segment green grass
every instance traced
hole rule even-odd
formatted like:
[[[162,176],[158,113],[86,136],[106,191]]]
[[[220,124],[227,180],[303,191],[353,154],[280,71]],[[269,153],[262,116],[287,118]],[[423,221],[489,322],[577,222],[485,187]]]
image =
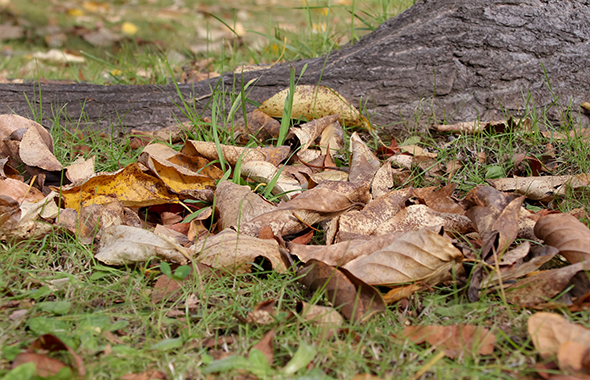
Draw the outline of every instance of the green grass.
[[[313,301],[325,306],[330,303],[323,297],[314,296],[297,281],[295,272],[280,274],[260,268],[254,274],[199,278],[189,273],[179,296],[152,303],[155,282],[162,266],[156,261],[132,267],[106,267],[95,259],[96,245],[82,245],[74,236],[57,230],[37,241],[0,242],[0,379],[10,372],[12,359],[43,333],[55,334],[78,353],[86,363],[89,379],[113,379],[151,369],[162,371],[171,379],[204,379],[211,363],[230,354],[246,358],[253,347],[271,327],[275,329],[274,362],[267,376],[281,378],[281,369],[291,361],[300,347],[312,346],[317,352],[297,375],[302,377],[347,379],[366,372],[382,378],[410,379],[439,353],[435,348],[414,345],[396,337],[408,325],[467,323],[496,329],[498,341],[493,356],[466,355],[454,360],[441,358],[421,378],[453,379],[460,378],[497,379],[532,376],[537,357],[525,327],[531,311],[504,304],[499,295],[489,294],[474,304],[467,301],[464,286],[458,283],[412,294],[405,303],[394,304],[364,324],[346,322],[340,331],[331,332],[303,320],[297,312],[297,301]],[[21,75],[18,70],[31,59],[26,54],[48,49],[36,29],[52,21],[68,31],[76,22],[64,12],[57,13],[55,3],[30,1],[0,8],[0,24],[17,16],[31,21],[26,37],[5,43],[15,54],[0,64],[3,75],[10,78],[87,80],[96,83],[142,84],[171,82],[170,76],[179,77],[182,64],[211,56],[214,71],[227,71],[240,64],[262,63],[318,56],[375,28],[380,22],[411,5],[410,1],[353,2],[345,5],[325,3],[266,4],[247,2],[224,8],[212,3],[203,3],[214,17],[195,11],[199,7],[188,0],[177,21],[147,23],[141,12],[133,13],[131,4],[121,0],[111,5],[121,20],[91,15],[91,21],[103,20],[108,27],[116,29],[126,20],[139,26],[143,44],[130,37],[108,49],[95,48],[79,36],[67,40],[66,48],[85,52],[86,64],[58,65]],[[529,131],[518,124],[514,129],[499,133],[485,131],[474,135],[441,135],[430,132],[405,135],[427,150],[438,153],[437,164],[445,165],[457,158],[473,164],[464,166],[451,176],[427,171],[432,167],[413,165],[409,178],[399,186],[425,187],[455,182],[458,197],[500,173],[504,176],[514,172],[514,152],[541,158],[546,144],[552,142],[559,165],[553,174],[590,173],[590,145],[579,137],[555,142],[538,135],[539,127],[550,128],[543,114],[534,114],[531,100],[527,115],[533,128]],[[129,149],[129,137],[83,130],[81,134],[56,122],[52,130],[58,159],[66,166],[79,156],[74,145],[86,145],[90,150],[83,157],[97,156],[96,170],[111,172],[136,161],[141,151]],[[189,115],[195,128],[190,138],[232,145],[234,120],[243,115],[243,103],[248,91],[245,83],[236,83],[232,89],[217,88],[211,99],[212,124],[218,128],[209,128],[186,103],[178,105]],[[191,52],[190,46],[202,42],[193,28],[198,20],[209,32],[236,28],[240,11],[252,12],[251,22],[242,21],[248,33],[215,50]],[[244,324],[243,320],[259,303],[273,299],[280,305],[274,321],[267,325]],[[531,202],[529,206],[567,210],[581,207],[590,212],[589,195],[571,193],[549,206]],[[563,313],[571,320],[590,326],[589,312]],[[239,378],[245,374],[242,364],[224,371],[219,378]],[[171,64],[164,62],[172,50],[186,54],[186,62]],[[205,340],[232,336],[233,343],[212,347],[204,345]],[[230,111],[220,99],[223,92],[233,93]],[[141,4],[152,12],[172,1]],[[189,310],[184,301],[194,294],[198,307]],[[349,165],[346,153],[336,155],[339,166]],[[314,244],[322,243],[325,231],[315,232]],[[562,130],[577,126],[565,117]],[[67,354],[55,354],[56,358],[71,362]],[[26,314],[18,319],[13,312],[26,309]],[[152,72],[146,78],[138,74],[141,69]],[[258,143],[276,146],[277,140]],[[220,162],[229,177],[228,163]],[[296,28],[286,29],[286,19]],[[285,119],[282,132],[291,125]],[[270,186],[263,193],[270,198]],[[379,141],[373,136],[374,149]]]

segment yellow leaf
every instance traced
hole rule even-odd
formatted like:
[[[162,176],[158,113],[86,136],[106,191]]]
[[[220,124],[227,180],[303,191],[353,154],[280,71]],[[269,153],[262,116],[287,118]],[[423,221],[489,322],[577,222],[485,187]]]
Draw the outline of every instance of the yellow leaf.
[[[130,22],[124,22],[121,27],[121,31],[125,34],[130,36],[136,34],[137,30],[138,32],[138,27],[134,24]]]
[[[83,10],[74,8],[73,9],[69,9],[67,12],[68,15],[75,17],[79,16],[83,16],[85,14]]]
[[[79,211],[80,207],[86,207],[92,204],[106,204],[117,200],[127,207],[140,207],[152,205],[178,202],[178,198],[174,195],[171,195],[162,181],[156,178],[142,172],[137,163],[133,163],[122,169],[114,173],[103,173],[93,176],[81,185],[62,187],[61,192],[65,204],[65,208],[72,208]]]
[[[114,76],[118,76],[122,74],[122,71],[119,69],[113,69],[111,72],[112,75]]]
[[[339,123],[344,123],[348,126],[363,126],[370,129],[371,128],[366,118],[340,94],[334,90],[325,86],[307,85],[301,85],[296,87],[293,99],[292,118],[304,117],[309,121],[331,115],[340,114]],[[282,117],[285,103],[289,89],[285,89],[265,101],[258,109],[272,117]]]

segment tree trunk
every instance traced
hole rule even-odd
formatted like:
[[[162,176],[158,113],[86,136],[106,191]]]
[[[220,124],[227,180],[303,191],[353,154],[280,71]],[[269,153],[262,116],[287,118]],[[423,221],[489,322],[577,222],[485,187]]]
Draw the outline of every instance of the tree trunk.
[[[579,118],[579,122],[588,123],[588,116],[580,113],[579,103],[590,100],[590,0],[420,0],[404,13],[383,23],[378,29],[353,45],[319,58],[276,65],[272,69],[243,73],[243,82],[258,78],[249,95],[251,99],[261,102],[288,86],[290,67],[296,68],[297,75],[308,65],[298,84],[322,84],[335,89],[355,105],[361,104],[374,125],[385,126],[388,132],[444,121],[450,123],[480,119],[485,121],[502,118],[506,115],[522,116],[528,108],[544,113],[548,122],[557,123],[564,117],[563,110],[570,110],[568,117]],[[44,116],[67,115],[71,121],[78,121],[82,107],[87,115],[83,123],[95,123],[100,129],[109,125],[148,130],[167,126],[185,118],[176,104],[182,104],[174,86],[104,86],[76,84],[72,85],[41,85]],[[38,103],[38,84],[2,84],[0,88],[0,112],[5,113],[11,110],[24,115],[32,114],[23,94]],[[185,99],[191,94],[196,98],[195,109],[201,111],[209,100],[207,96],[220,79],[226,91],[241,83],[240,75],[229,73],[221,77],[180,87]]]

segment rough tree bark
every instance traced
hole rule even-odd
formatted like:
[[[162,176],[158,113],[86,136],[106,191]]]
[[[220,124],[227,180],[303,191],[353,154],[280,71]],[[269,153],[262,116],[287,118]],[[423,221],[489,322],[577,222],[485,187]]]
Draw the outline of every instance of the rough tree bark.
[[[435,121],[457,122],[478,119],[487,120],[500,118],[506,113],[517,116],[522,115],[527,106],[545,112],[549,121],[559,122],[563,110],[571,107],[571,117],[580,117],[583,123],[588,123],[588,116],[579,113],[579,103],[590,100],[590,0],[420,0],[404,13],[383,23],[378,29],[353,45],[319,58],[277,65],[271,69],[244,73],[244,83],[253,78],[259,78],[249,97],[260,102],[288,86],[290,66],[299,73],[307,65],[299,84],[321,84],[334,88],[354,104],[365,103],[371,120],[391,133],[415,124],[423,126]],[[156,129],[184,119],[182,113],[175,105],[181,103],[173,86],[103,86],[77,84],[73,85],[41,85],[44,114],[51,116],[63,109],[70,119],[77,121],[83,104],[87,119],[82,121],[103,128],[110,123],[136,129]],[[5,113],[11,110],[24,115],[31,113],[23,94],[38,102],[38,86],[34,84],[23,85],[3,84],[0,88],[0,112]],[[205,97],[220,78],[180,86],[184,96]],[[240,76],[230,73],[220,77],[226,90],[242,80]],[[195,103],[197,109],[202,109],[208,100],[204,99]]]

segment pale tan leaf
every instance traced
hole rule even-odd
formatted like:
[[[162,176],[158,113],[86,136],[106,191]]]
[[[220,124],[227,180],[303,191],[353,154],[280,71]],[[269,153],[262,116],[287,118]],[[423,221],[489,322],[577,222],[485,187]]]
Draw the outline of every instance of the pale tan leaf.
[[[590,341],[590,330],[578,324],[571,323],[560,315],[554,313],[542,312],[538,312],[529,318],[527,326],[528,332],[532,339],[534,346],[544,359],[557,354],[561,345],[566,342],[573,342],[588,346]]]
[[[338,328],[344,324],[344,319],[337,310],[331,307],[322,306],[310,304],[306,302],[299,302],[297,306],[297,311],[305,321],[311,322],[312,325],[322,327]]]
[[[331,115],[340,114],[340,123],[347,126],[368,126],[368,122],[355,107],[348,103],[344,97],[335,91],[325,86],[307,85],[300,85],[295,88],[295,93],[293,97],[292,118],[297,119],[301,117],[311,120],[320,118]],[[276,94],[264,102],[258,109],[272,117],[282,117],[286,98],[290,89],[286,89]]]
[[[375,174],[371,183],[371,189],[373,200],[376,200],[390,192],[394,187],[393,173],[390,161],[388,159]]]
[[[435,125],[436,130],[439,132],[461,132],[465,133],[472,134],[476,133],[480,131],[493,129],[494,130],[498,130],[498,128],[504,129],[508,123],[505,121],[496,121],[484,122],[477,120],[470,122],[465,122],[449,125]]]
[[[63,169],[63,167],[53,154],[53,143],[47,144],[37,128],[28,128],[24,134],[19,146],[19,155],[22,162],[31,167],[37,167],[49,171],[58,171]]]
[[[363,256],[348,263],[344,267],[358,278],[371,285],[392,285],[410,282],[421,281],[431,286],[453,278],[453,270],[459,272],[462,268],[461,263],[463,255],[448,239],[430,230],[423,229],[418,231],[412,231],[401,235],[390,245],[367,256]]]
[[[536,236],[544,241],[548,245],[559,249],[561,255],[562,255],[572,263],[590,260],[590,229],[573,216],[568,214],[550,214],[540,218],[536,223],[534,231]]]
[[[66,169],[66,177],[73,183],[78,183],[83,181],[95,174],[95,156],[93,156],[87,160],[82,157],[80,157],[70,165]]]
[[[573,176],[568,175],[558,176],[525,177],[507,178],[488,180],[491,185],[498,190],[506,192],[512,191],[518,194],[521,194],[532,200],[550,201],[555,195],[564,196],[568,189],[576,190],[584,187],[588,187],[590,183],[590,174],[585,173]]]
[[[250,161],[266,161],[266,155],[258,150],[250,148],[239,147],[221,144],[221,151],[225,160],[231,165],[236,165],[239,159],[243,163]],[[219,158],[215,142],[198,141],[194,140],[188,140],[185,144],[181,152],[188,155],[194,154],[195,152],[210,160],[218,160]]]
[[[350,150],[352,154],[349,173],[349,181],[359,181],[357,182],[366,181],[368,184],[372,182],[376,172],[378,171],[381,165],[380,162],[377,158],[355,131],[350,139]]]
[[[156,258],[181,264],[186,264],[191,251],[189,251],[160,237],[149,231],[143,229],[121,225],[114,225],[103,230],[96,255],[96,259],[108,265],[129,265],[140,262],[144,262],[152,258]]]
[[[263,161],[250,161],[241,165],[241,176],[247,179],[252,179],[254,182],[268,184],[278,175],[278,178],[271,192],[275,195],[283,194],[279,197],[286,202],[294,196],[300,194],[303,189],[297,180],[291,177],[281,174],[283,173],[278,174],[279,169],[269,162]]]
[[[319,137],[320,137],[325,129],[329,127],[337,121],[340,116],[341,115],[338,114],[332,115],[313,120],[307,123],[291,128],[291,131],[296,135],[300,142],[301,147],[297,154],[301,154],[308,149],[311,144]],[[338,149],[338,147],[330,145],[330,148],[334,149]]]
[[[444,227],[445,231],[450,231],[462,234],[469,232],[473,230],[473,225],[470,219],[465,216],[453,213],[443,213],[435,211],[424,205],[412,205],[402,209],[393,217],[385,221],[377,228],[373,232],[374,235],[380,235],[395,232],[404,232],[426,228]]]
[[[216,235],[209,236],[201,249],[200,244],[196,244],[197,250],[200,250],[197,260],[201,263],[212,267],[226,270],[232,273],[246,273],[250,272],[251,265],[257,257],[261,256],[267,259],[271,262],[273,269],[280,273],[285,272],[287,268],[280,252],[278,244],[275,240],[265,239],[260,239],[242,234],[238,234],[234,231],[230,229],[226,229]]]
[[[32,202],[36,202],[44,199],[43,193],[37,189],[28,185],[21,181],[15,179],[9,178],[0,178],[0,195],[8,196],[9,197],[20,203],[24,201]]]
[[[215,192],[216,200],[216,206],[219,211],[219,216],[222,230],[231,227],[235,227],[239,230],[241,225],[244,225],[256,217],[269,212],[276,210],[276,206],[259,195],[253,192],[249,186],[241,186],[229,181],[224,181],[219,183]]]

